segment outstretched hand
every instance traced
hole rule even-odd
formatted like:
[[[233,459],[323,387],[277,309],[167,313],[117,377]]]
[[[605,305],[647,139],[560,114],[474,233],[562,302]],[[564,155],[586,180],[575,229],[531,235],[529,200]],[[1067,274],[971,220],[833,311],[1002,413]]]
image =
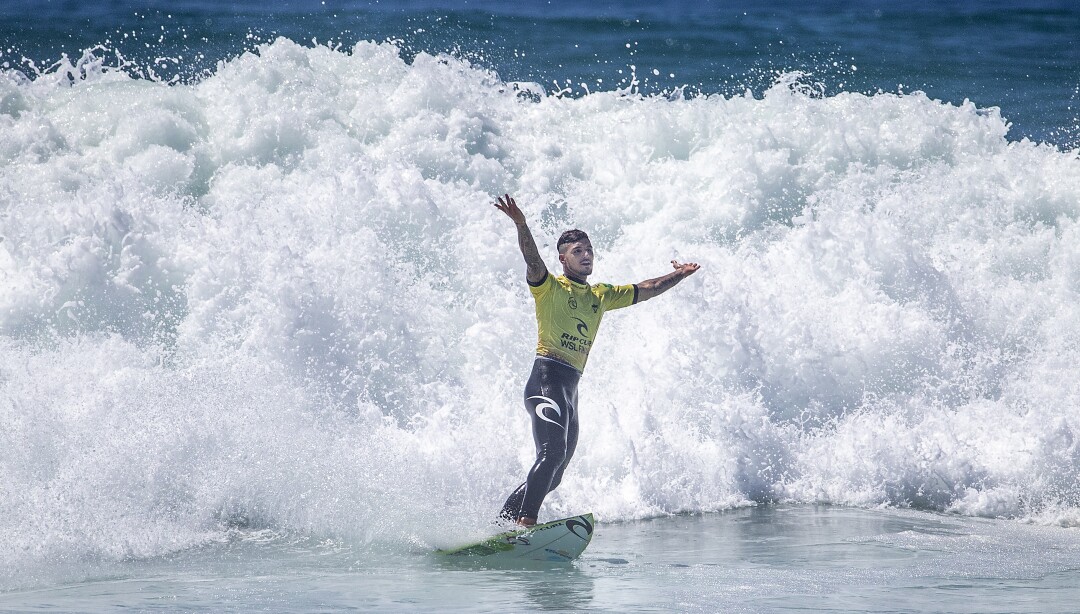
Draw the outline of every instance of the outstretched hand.
[[[527,265],[526,277],[530,283],[537,284],[541,282],[548,273],[543,260],[540,255],[526,221],[524,213],[520,210],[515,201],[508,193],[496,199],[494,206],[513,220],[515,224],[519,247]]]
[[[683,279],[697,271],[701,267],[696,263],[688,263],[682,264],[672,259],[671,263],[675,271],[658,278],[646,280],[637,284],[637,292],[636,297],[638,302],[644,301],[663,293],[676,285]]]
[[[512,219],[516,225],[521,225],[526,223],[525,215],[518,207],[514,199],[509,194],[505,194],[504,197],[498,197],[494,206]]]
[[[675,271],[683,277],[687,277],[697,271],[701,267],[696,263],[687,263],[681,264],[673,259],[671,262]]]

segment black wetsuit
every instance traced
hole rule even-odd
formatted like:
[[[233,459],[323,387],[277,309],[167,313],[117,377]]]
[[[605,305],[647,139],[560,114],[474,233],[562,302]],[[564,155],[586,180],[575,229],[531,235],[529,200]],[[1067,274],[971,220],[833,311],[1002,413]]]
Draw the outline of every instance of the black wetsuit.
[[[504,519],[515,520],[522,517],[537,518],[540,507],[546,495],[560,484],[564,471],[576,448],[578,438],[577,391],[580,374],[576,369],[558,360],[537,355],[529,380],[525,388],[525,407],[531,418],[537,458],[525,481],[508,498],[500,514]]]
[[[588,284],[584,280],[546,274],[539,282],[529,282],[530,291],[535,301],[538,330],[537,357],[525,389],[525,406],[531,418],[537,458],[525,481],[507,498],[500,515],[514,521],[522,517],[536,518],[545,496],[559,485],[566,467],[576,448],[578,437],[577,386],[602,318],[605,312],[630,306],[638,299],[637,285]]]

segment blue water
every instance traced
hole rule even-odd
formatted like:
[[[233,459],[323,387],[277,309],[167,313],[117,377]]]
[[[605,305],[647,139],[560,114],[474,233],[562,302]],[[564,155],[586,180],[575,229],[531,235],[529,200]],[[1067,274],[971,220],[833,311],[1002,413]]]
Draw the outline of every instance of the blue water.
[[[88,611],[112,610],[330,612],[342,611],[479,612],[531,611],[588,612],[892,612],[1065,614],[1075,611],[1080,535],[1037,527],[902,511],[778,506],[736,510],[714,515],[668,518],[601,526],[584,558],[571,565],[501,567],[479,563],[447,563],[422,552],[372,557],[343,542],[236,540],[217,548],[188,551],[170,557],[104,564],[90,580],[0,594],[0,609],[23,612]]]
[[[1080,176],[1078,112],[1080,10],[1070,2],[909,2],[327,3],[6,2],[0,15],[0,609],[439,609],[648,611],[657,609],[771,611],[817,606],[844,611],[1069,611],[1076,601],[1080,515]],[[579,564],[552,570],[443,569],[427,554],[492,532],[490,518],[533,461],[532,440],[519,403],[535,345],[534,318],[513,227],[490,204],[495,193],[516,195],[551,267],[560,230],[587,228],[597,248],[595,281],[631,283],[666,273],[671,259],[699,261],[702,270],[662,297],[607,316],[580,388],[581,441],[563,483],[545,502],[542,519],[593,511],[598,536]]]
[[[492,69],[507,81],[533,81],[574,94],[627,86],[635,65],[640,92],[657,93],[684,87],[687,93],[739,95],[748,88],[760,94],[780,71],[806,71],[826,93],[924,91],[933,98],[959,104],[968,98],[981,107],[999,107],[1012,125],[1009,138],[1029,138],[1070,148],[1080,145],[1080,7],[1068,0],[900,2],[872,1],[635,1],[583,3],[563,0],[529,2],[369,1],[107,2],[102,5],[40,0],[15,0],[0,8],[0,40],[5,48],[2,59],[17,67],[25,56],[43,68],[65,53],[74,57],[100,44],[166,80],[177,76],[189,80],[212,72],[216,63],[281,35],[304,44],[339,44],[348,47],[359,40],[399,40],[405,57],[419,52],[455,54]]]

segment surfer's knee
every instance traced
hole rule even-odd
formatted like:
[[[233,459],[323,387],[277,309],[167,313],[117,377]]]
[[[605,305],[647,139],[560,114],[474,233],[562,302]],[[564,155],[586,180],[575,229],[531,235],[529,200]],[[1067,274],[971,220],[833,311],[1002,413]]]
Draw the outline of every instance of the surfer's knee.
[[[568,456],[564,455],[564,459],[563,463],[559,465],[558,469],[554,472],[551,483],[548,490],[550,492],[556,489],[560,485],[569,460]]]
[[[568,458],[566,446],[545,446],[540,453],[540,463],[547,467],[551,467],[557,481],[561,477],[562,470]]]

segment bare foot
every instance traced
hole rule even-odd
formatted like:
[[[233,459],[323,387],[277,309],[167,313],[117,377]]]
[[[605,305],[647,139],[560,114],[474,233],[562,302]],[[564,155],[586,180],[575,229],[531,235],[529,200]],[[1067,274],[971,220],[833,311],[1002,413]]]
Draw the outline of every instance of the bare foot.
[[[536,519],[527,517],[521,517],[517,519],[517,524],[526,527],[531,527],[536,525]]]

